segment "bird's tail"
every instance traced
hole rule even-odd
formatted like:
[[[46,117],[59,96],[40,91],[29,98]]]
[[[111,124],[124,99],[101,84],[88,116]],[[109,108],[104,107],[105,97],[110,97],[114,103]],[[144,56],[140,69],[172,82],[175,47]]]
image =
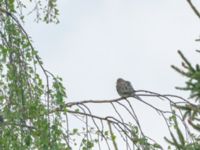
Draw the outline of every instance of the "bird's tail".
[[[130,96],[139,100],[143,100],[141,98],[134,93]]]

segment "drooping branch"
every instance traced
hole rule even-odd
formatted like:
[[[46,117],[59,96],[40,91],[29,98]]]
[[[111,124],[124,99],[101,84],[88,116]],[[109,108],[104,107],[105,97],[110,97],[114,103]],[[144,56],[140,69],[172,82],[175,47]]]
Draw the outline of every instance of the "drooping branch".
[[[189,130],[188,125],[184,122],[184,118],[182,114],[182,110],[178,108],[178,105],[187,105],[194,106],[196,105],[189,102],[189,101],[179,96],[168,94],[159,94],[154,92],[143,90],[136,91],[136,96],[133,101],[132,98],[128,99],[120,98],[108,100],[86,100],[74,102],[69,102],[65,104],[65,108],[57,108],[53,109],[50,113],[62,112],[66,111],[68,115],[69,114],[76,116],[82,116],[83,118],[87,118],[87,122],[84,123],[87,124],[89,118],[91,119],[98,132],[100,132],[102,137],[106,140],[103,130],[100,130],[100,125],[95,121],[101,121],[101,126],[105,126],[102,122],[108,122],[114,127],[111,133],[119,134],[122,138],[128,147],[130,147],[130,142],[136,147],[140,147],[143,145],[139,142],[142,138],[147,139],[153,143],[157,143],[155,140],[147,136],[143,130],[143,126],[140,122],[141,118],[137,117],[134,106],[132,103],[137,100],[138,101],[149,107],[153,110],[157,112],[164,120],[168,129],[170,134],[172,134],[171,127],[169,120],[169,116],[173,116],[177,118],[182,124],[185,130],[184,132],[190,137],[192,136]],[[108,116],[104,116],[97,114],[91,110],[94,107],[98,107],[96,106],[102,104],[107,106],[111,105],[116,115],[112,114],[112,113]],[[153,97],[157,99],[163,101],[168,101],[170,108],[169,110],[163,110],[156,106],[143,99],[144,97],[148,98]],[[126,110],[127,114],[129,114],[131,118],[130,118],[128,123],[125,119],[128,116],[124,116],[121,112],[122,109]],[[136,127],[139,131],[140,135],[135,134],[131,129]],[[176,108],[180,112],[178,113],[173,112]],[[103,127],[104,129],[109,128],[109,126]],[[80,106],[81,109],[75,109]],[[176,98],[176,101],[172,100]],[[130,122],[134,124],[131,125]],[[128,138],[128,143],[126,138]],[[113,141],[114,146],[115,141]],[[133,121],[130,120],[133,119]],[[162,147],[159,148],[162,149]]]

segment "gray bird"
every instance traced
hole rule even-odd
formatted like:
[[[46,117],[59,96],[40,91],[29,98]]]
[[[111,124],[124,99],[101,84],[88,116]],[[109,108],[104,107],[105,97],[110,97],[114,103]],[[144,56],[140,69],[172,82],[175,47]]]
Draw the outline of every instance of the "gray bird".
[[[116,85],[116,89],[119,95],[124,98],[130,97],[134,97],[135,95],[135,91],[130,82],[125,80],[121,78],[118,78],[117,81]]]

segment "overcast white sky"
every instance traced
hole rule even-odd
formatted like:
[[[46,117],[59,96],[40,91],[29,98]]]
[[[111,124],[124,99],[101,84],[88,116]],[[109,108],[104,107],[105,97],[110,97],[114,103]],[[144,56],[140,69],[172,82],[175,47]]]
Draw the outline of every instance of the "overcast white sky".
[[[115,82],[118,77],[122,77],[132,82],[135,89],[140,89],[149,90],[161,93],[166,93],[177,94],[186,97],[189,95],[174,89],[175,85],[183,85],[185,79],[170,68],[171,63],[179,65],[181,60],[176,51],[179,49],[189,58],[194,62],[198,62],[200,56],[194,50],[199,48],[199,43],[193,41],[200,36],[199,25],[199,20],[194,14],[186,2],[182,0],[66,0],[64,1],[59,1],[60,15],[60,24],[56,25],[34,24],[28,21],[26,28],[32,37],[36,48],[38,49],[39,53],[42,58],[47,69],[63,78],[69,100],[104,99],[109,99],[118,98],[115,88]],[[141,107],[140,109],[145,110]]]

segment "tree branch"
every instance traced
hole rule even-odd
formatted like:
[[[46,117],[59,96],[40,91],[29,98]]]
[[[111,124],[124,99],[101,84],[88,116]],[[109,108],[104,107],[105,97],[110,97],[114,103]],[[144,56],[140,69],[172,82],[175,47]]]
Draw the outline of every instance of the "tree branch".
[[[192,0],[187,0],[188,3],[194,12],[199,18],[200,20],[200,13],[191,1]]]

